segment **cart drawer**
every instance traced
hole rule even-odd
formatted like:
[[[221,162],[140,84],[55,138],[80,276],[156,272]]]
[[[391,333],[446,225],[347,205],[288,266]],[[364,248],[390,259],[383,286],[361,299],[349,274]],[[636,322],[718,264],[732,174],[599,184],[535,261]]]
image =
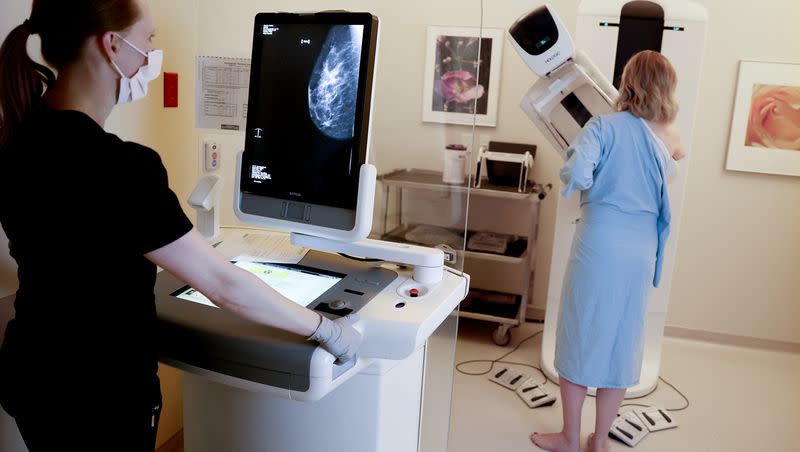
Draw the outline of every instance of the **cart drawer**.
[[[523,295],[528,287],[530,271],[528,252],[517,258],[466,251],[463,270],[471,276],[470,287],[493,291]]]

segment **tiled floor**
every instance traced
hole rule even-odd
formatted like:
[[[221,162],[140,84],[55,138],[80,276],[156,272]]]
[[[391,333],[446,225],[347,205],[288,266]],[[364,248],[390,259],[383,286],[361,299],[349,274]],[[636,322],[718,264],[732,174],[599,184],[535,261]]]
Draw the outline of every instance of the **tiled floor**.
[[[663,354],[662,376],[683,392],[691,401],[690,408],[674,414],[679,424],[677,428],[649,434],[634,449],[642,452],[665,451],[800,451],[800,371],[800,355],[676,339],[666,337]],[[449,446],[449,452],[499,451],[508,452],[539,450],[528,441],[530,431],[553,431],[561,428],[561,406],[559,401],[553,407],[530,409],[512,392],[488,380],[487,376],[478,377],[456,374]],[[496,359],[522,339],[541,329],[542,325],[529,323],[514,332],[510,347],[499,347],[493,344],[490,334],[494,326],[487,323],[461,320],[456,357],[457,362],[474,359]],[[655,392],[635,403],[660,405],[669,408],[683,406],[682,397],[661,383]],[[519,350],[506,359],[510,361],[538,363],[540,336],[522,344]],[[583,440],[594,429],[594,398],[587,397],[583,411]],[[612,451],[631,450],[627,445],[615,442]],[[465,370],[471,371],[484,370],[486,366],[476,365]],[[549,382],[550,389],[557,393],[559,387]],[[521,372],[532,373],[533,369],[518,367]]]

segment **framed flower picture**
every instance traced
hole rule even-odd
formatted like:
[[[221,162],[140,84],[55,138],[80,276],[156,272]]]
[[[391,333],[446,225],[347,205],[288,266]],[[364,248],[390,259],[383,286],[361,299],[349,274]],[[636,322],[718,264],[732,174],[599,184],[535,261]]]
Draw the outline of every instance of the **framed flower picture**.
[[[730,134],[726,169],[731,170],[800,176],[800,64],[741,61],[739,65],[737,91]]]
[[[427,48],[423,100],[423,121],[430,122],[470,125],[474,123],[479,126],[496,126],[503,38],[504,29],[429,26],[427,33]]]

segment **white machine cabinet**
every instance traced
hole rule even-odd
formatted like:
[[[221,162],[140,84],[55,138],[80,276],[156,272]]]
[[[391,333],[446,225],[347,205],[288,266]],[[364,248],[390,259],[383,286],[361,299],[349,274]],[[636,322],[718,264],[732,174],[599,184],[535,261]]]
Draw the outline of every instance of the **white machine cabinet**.
[[[520,192],[517,187],[493,185],[483,180],[480,188],[468,188],[466,184],[442,183],[442,173],[429,170],[405,169],[378,176],[382,185],[383,208],[375,222],[377,227],[374,235],[382,239],[444,248],[448,257],[454,257],[447,265],[462,269],[471,276],[471,293],[461,305],[459,316],[494,322],[499,325],[492,335],[498,345],[507,345],[511,338],[511,328],[519,326],[525,319],[525,314],[532,287],[540,203],[546,192],[541,185],[530,183]],[[468,190],[469,194],[468,219],[465,205]],[[494,242],[499,248],[490,250]],[[465,219],[468,225],[464,232]],[[505,246],[505,252],[499,252]]]
[[[423,401],[424,390],[449,394],[449,383],[446,378],[437,386],[426,376],[448,375],[452,368],[450,348],[455,344],[455,330],[448,319],[465,295],[469,282],[468,276],[447,269],[437,284],[421,284],[412,279],[412,270],[388,263],[374,264],[312,250],[297,264],[273,264],[267,255],[264,261],[248,262],[245,267],[261,278],[271,278],[277,291],[292,289],[299,294],[311,289],[320,279],[333,278],[338,280],[307,306],[319,312],[340,315],[355,311],[361,316],[356,326],[363,336],[358,359],[345,365],[336,364],[332,355],[301,337],[243,319],[207,303],[193,289],[165,271],[158,274],[155,290],[163,361],[186,372],[184,383],[184,434],[186,450],[194,452],[234,451],[239,452],[313,452],[322,450],[340,452],[411,452],[437,450],[434,446],[423,448],[423,444],[446,444],[447,429],[432,425],[448,423],[449,397],[433,397]],[[231,260],[249,248],[252,236],[268,232],[244,228],[223,228],[219,250]],[[411,289],[419,290],[420,296],[412,296]],[[441,336],[442,324],[449,333]],[[439,362],[449,362],[446,369]]]

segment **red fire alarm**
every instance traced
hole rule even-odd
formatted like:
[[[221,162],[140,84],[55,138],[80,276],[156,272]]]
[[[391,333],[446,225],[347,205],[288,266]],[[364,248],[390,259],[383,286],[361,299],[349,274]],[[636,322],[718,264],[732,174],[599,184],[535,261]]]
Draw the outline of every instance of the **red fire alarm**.
[[[163,75],[164,83],[164,108],[173,108],[178,107],[178,74],[176,73],[165,72]]]

